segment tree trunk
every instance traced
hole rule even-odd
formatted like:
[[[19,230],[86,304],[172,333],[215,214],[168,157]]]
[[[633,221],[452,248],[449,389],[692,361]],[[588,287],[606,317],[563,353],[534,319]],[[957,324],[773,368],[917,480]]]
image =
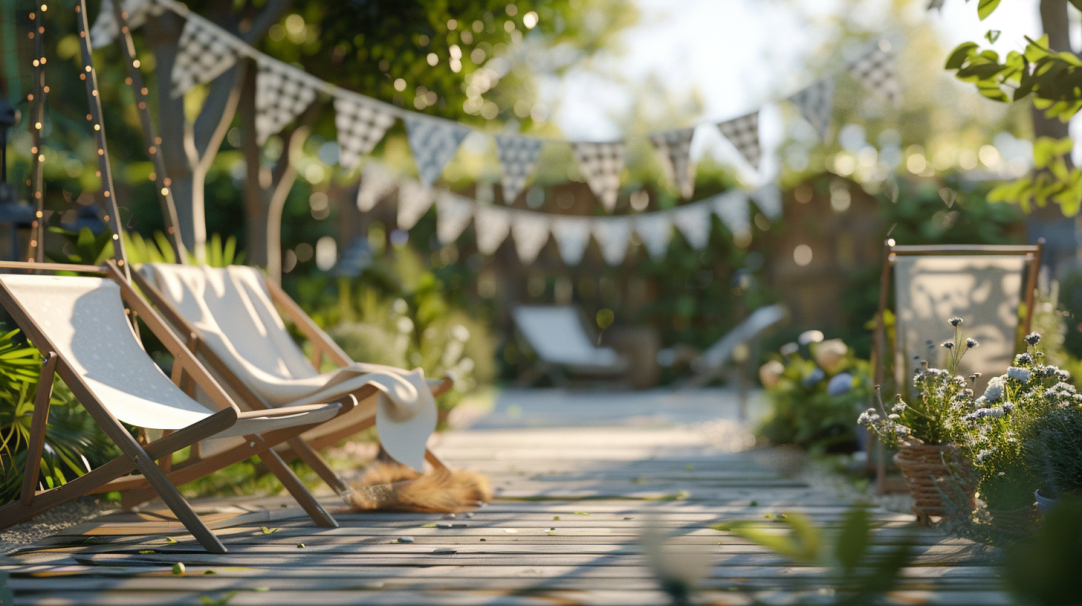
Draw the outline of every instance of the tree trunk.
[[[1075,52],[1071,45],[1070,40],[1067,0],[1040,0],[1040,13],[1044,32],[1048,35],[1050,48],[1054,51],[1065,52]],[[1033,121],[1034,139],[1042,136],[1062,139],[1069,136],[1068,123],[1063,122],[1056,118],[1049,119],[1044,116],[1044,112],[1035,107],[1031,107]]]

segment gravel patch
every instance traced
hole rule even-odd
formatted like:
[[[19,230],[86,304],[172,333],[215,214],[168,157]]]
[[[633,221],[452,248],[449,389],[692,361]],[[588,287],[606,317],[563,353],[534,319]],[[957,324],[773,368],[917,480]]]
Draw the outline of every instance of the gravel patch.
[[[18,524],[0,532],[0,555],[5,555],[23,546],[27,545],[115,509],[115,504],[103,503],[98,497],[88,496],[72,500],[57,506],[25,522]]]

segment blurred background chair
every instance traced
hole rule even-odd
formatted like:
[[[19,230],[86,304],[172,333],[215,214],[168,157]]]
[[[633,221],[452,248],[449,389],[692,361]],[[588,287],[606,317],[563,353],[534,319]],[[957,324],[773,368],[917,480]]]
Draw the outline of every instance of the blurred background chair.
[[[612,379],[624,379],[629,369],[629,361],[611,348],[597,345],[597,339],[588,334],[581,310],[572,306],[519,306],[511,312],[519,332],[537,356],[537,363],[531,372],[525,373],[519,380],[520,384],[529,385],[542,376],[548,376],[558,386],[564,387],[570,385],[570,376]]]

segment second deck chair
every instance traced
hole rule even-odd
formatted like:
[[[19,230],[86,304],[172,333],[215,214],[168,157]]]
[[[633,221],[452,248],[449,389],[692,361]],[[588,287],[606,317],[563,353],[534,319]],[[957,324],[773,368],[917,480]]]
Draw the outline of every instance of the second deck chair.
[[[574,374],[602,377],[622,377],[628,370],[630,363],[613,349],[595,345],[587,334],[580,311],[574,306],[519,306],[512,311],[513,318],[520,332],[537,355],[539,362],[537,370],[531,375],[527,375],[523,382],[531,382],[539,374],[548,374],[557,385],[566,386],[569,382],[564,370]]]
[[[686,387],[694,387],[704,385],[717,377],[734,356],[734,352],[741,345],[751,342],[765,331],[785,321],[789,315],[787,308],[779,303],[757,309],[718,341],[691,362],[691,369],[696,374],[681,386]]]
[[[947,321],[953,317],[961,317],[964,336],[976,339],[980,346],[966,353],[956,372],[964,377],[976,372],[983,373],[973,388],[980,394],[991,377],[1001,374],[1012,364],[1018,339],[1021,303],[1025,303],[1021,326],[1023,333],[1029,333],[1034,297],[1044,240],[1035,245],[897,245],[890,239],[885,244],[876,327],[873,337],[873,382],[879,386],[884,381],[888,359],[893,359],[896,391],[908,399],[909,379],[925,360],[933,367],[941,367],[942,343],[953,338],[953,328]],[[888,301],[892,274],[895,296],[895,340],[893,352],[888,352],[884,316]],[[877,474],[881,491],[884,486],[885,460],[880,456]]]
[[[296,456],[305,462],[334,490],[347,501],[352,489],[316,451],[375,425],[384,449],[396,460],[420,471],[425,459],[438,468],[446,467],[424,445],[435,428],[437,411],[434,397],[450,388],[450,380],[429,384],[421,370],[411,371],[380,365],[355,363],[317,326],[281,288],[266,279],[257,268],[240,266],[217,268],[148,263],[132,276],[144,293],[186,340],[188,345],[237,396],[241,405],[254,411],[352,395],[358,403],[354,411],[289,441],[280,452],[287,460]],[[311,361],[306,358],[288,333],[276,303],[315,346]],[[381,377],[397,377],[397,388],[411,393],[385,395]],[[339,369],[326,373],[318,372],[324,353]],[[413,401],[413,407],[401,405],[404,397]]]
[[[145,488],[158,495],[206,550],[225,554],[226,548],[193,511],[175,487],[255,455],[272,471],[311,517],[321,526],[338,527],[336,522],[318,503],[271,447],[352,409],[352,402],[318,403],[269,411],[241,412],[196,358],[192,356],[112,264],[104,268],[70,265],[2,263],[0,267],[107,274],[107,278],[40,275],[0,275],[0,303],[44,357],[35,401],[25,471],[19,500],[0,507],[0,528],[20,522],[68,500],[91,493]],[[39,491],[37,487],[54,374],[60,377],[122,454],[118,457],[61,486]],[[127,312],[137,314],[175,357],[171,381],[141,347],[126,316]],[[206,392],[216,410],[200,404],[179,386],[185,382]],[[200,456],[200,445],[228,440],[239,443],[208,457]],[[136,440],[122,423],[164,434],[157,440]],[[172,466],[172,453],[192,446],[191,457]]]

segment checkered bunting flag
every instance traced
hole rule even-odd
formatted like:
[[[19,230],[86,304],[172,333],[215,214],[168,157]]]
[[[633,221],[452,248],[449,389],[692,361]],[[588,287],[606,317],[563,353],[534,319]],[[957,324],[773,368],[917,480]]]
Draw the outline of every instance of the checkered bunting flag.
[[[852,63],[849,67],[850,74],[868,88],[881,97],[897,107],[901,105],[901,95],[900,86],[896,77],[894,58],[889,42],[883,39],[880,43],[864,56]]]
[[[408,142],[416,164],[420,180],[427,186],[431,186],[439,177],[443,169],[454,155],[461,143],[469,133],[469,129],[454,122],[424,118],[412,118],[408,117],[404,119],[406,125]]]
[[[232,42],[223,30],[211,22],[193,13],[189,13],[178,44],[178,50],[171,74],[173,88],[172,97],[179,97],[195,85],[211,81],[232,67],[237,62],[237,54]]]
[[[833,109],[834,91],[835,85],[833,77],[826,77],[790,97],[789,100],[797,106],[803,116],[813,127],[824,142],[829,141]]]
[[[279,132],[312,104],[318,95],[311,78],[304,72],[278,61],[261,58],[258,62],[258,70],[256,80],[256,124],[257,140],[261,145],[272,135]]]
[[[650,139],[659,154],[665,174],[670,181],[675,184],[684,198],[690,198],[694,192],[695,165],[690,161],[690,148],[694,132],[693,128],[684,129],[651,134]]]
[[[502,175],[502,184],[505,204],[511,204],[525,186],[526,180],[532,172],[542,147],[542,142],[537,139],[512,135],[497,134],[495,138],[497,153],[501,167]]]
[[[579,142],[572,144],[574,157],[591,190],[600,200],[605,209],[611,212],[615,206],[620,185],[620,175],[624,166],[624,154],[625,146],[624,142],[596,143]]]
[[[370,153],[383,137],[386,132],[395,122],[394,116],[384,111],[374,103],[362,97],[342,94],[334,99],[335,119],[338,134],[337,139],[340,150],[340,165],[347,170],[356,166],[362,157]]]
[[[717,124],[720,131],[755,170],[759,169],[761,157],[761,150],[759,136],[759,112],[755,111],[749,114]]]

